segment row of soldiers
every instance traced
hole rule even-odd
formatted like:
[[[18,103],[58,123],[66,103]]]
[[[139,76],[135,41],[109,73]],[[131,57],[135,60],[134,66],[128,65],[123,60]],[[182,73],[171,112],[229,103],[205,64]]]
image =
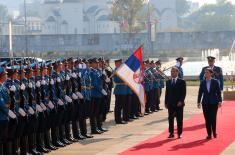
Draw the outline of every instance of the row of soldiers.
[[[0,155],[13,155],[18,154],[25,155],[29,154],[38,155],[49,152],[86,138],[91,138],[94,136],[88,135],[87,128],[87,119],[90,119],[91,134],[101,134],[108,130],[102,127],[110,108],[112,81],[109,77],[113,74],[107,66],[108,63],[101,59],[94,58],[87,60],[69,58],[43,62],[31,62],[28,59],[12,61],[10,66],[7,61],[0,64]]]
[[[115,84],[114,92],[115,96],[115,109],[114,107],[115,120],[116,124],[125,124],[133,120],[143,116],[141,112],[141,106],[139,100],[137,96],[125,82],[116,75],[114,75],[113,80]],[[144,85],[146,94],[147,101],[145,107],[145,115],[162,110],[159,105],[160,105],[160,97],[162,92],[162,88],[164,88],[164,79],[166,78],[160,70],[161,66],[161,62],[159,61],[155,61],[157,62],[147,60],[145,61],[144,62],[144,79],[140,82]],[[123,61],[122,59],[118,59],[114,61],[115,63],[115,70],[116,70],[122,65]]]

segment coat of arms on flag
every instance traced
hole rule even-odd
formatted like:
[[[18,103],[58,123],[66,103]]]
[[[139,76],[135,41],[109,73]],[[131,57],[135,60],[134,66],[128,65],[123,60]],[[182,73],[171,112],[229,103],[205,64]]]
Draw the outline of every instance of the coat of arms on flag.
[[[142,53],[142,47],[144,46],[140,46],[118,69],[117,68],[116,75],[119,77],[127,84],[138,97],[140,101],[141,105],[141,113],[144,114],[145,110],[145,103],[146,101],[145,96],[145,92],[143,84],[144,76],[144,71]]]

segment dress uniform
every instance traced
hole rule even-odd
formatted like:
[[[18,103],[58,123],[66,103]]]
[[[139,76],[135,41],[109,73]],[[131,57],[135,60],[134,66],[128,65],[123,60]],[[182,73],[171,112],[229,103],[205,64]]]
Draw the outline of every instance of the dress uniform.
[[[207,57],[209,65],[210,66],[203,67],[199,77],[201,82],[202,81],[206,78],[204,77],[205,71],[205,69],[209,67],[210,68],[213,70],[212,78],[216,79],[217,80],[218,80],[220,86],[220,90],[222,91],[224,86],[224,79],[223,75],[222,68],[214,65],[215,59],[215,57],[209,56]]]
[[[8,95],[10,98],[9,104],[11,112],[12,111],[16,116],[16,101],[15,90],[16,92],[15,82],[14,82],[17,77],[18,72],[15,67],[11,66],[13,67],[7,68],[7,70],[9,79],[7,79],[4,83],[5,88],[7,88]],[[11,154],[9,155],[16,154],[17,148],[17,144],[15,141],[16,127],[17,129],[18,120],[19,119],[10,117],[9,120],[10,118],[8,125],[8,129],[10,128],[12,130],[8,130],[7,136],[7,142],[4,146],[5,151],[3,151],[7,154]]]
[[[91,80],[91,87],[92,103],[91,116],[92,114],[91,121],[91,133],[94,134],[101,134],[102,132],[102,120],[101,107],[102,97],[107,95],[107,92],[103,89],[102,84],[102,75],[98,70],[98,60],[95,58],[90,60],[91,66],[91,70],[90,74]]]
[[[8,137],[9,123],[9,119],[16,119],[16,116],[13,111],[10,110],[10,97],[8,92],[8,88],[4,85],[5,80],[6,82],[7,75],[6,75],[7,73],[4,68],[0,66],[0,155],[1,155],[11,154],[11,140],[7,139]]]
[[[152,74],[149,67],[149,61],[147,61],[149,60],[145,61],[145,72],[144,70],[145,75],[144,80],[144,86],[146,94],[147,102],[146,101],[146,106],[145,110],[146,114],[152,113],[151,112],[151,110],[152,98],[151,99],[152,95],[151,92],[153,88],[152,82],[153,84]]]
[[[183,71],[182,67],[183,61],[184,60],[183,57],[180,57],[176,59],[177,63],[175,67],[177,67],[179,71],[179,73],[178,77],[182,79],[183,79],[184,74]]]
[[[159,91],[158,91],[160,87],[160,82],[159,75],[156,69],[155,70],[155,65],[151,64],[151,68],[150,70],[152,75],[154,79],[153,80],[153,87],[152,100],[153,104],[152,102],[151,111],[155,112],[153,111],[158,111],[159,109],[159,99],[158,101],[159,97]]]

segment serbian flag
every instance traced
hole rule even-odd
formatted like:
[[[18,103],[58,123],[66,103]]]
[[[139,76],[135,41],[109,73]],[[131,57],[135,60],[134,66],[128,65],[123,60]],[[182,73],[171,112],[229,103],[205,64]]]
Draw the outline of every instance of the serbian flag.
[[[144,71],[142,55],[142,49],[143,45],[142,45],[124,62],[116,71],[116,75],[124,81],[132,90],[138,97],[141,104],[141,113],[144,114],[145,112],[145,102],[146,104],[145,92],[143,84],[144,76]]]

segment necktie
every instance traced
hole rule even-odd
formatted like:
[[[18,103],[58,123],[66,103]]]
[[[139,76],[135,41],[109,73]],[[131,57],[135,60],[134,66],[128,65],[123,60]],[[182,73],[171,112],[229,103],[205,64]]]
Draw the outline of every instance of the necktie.
[[[174,87],[175,85],[175,79],[173,79],[172,84]]]

